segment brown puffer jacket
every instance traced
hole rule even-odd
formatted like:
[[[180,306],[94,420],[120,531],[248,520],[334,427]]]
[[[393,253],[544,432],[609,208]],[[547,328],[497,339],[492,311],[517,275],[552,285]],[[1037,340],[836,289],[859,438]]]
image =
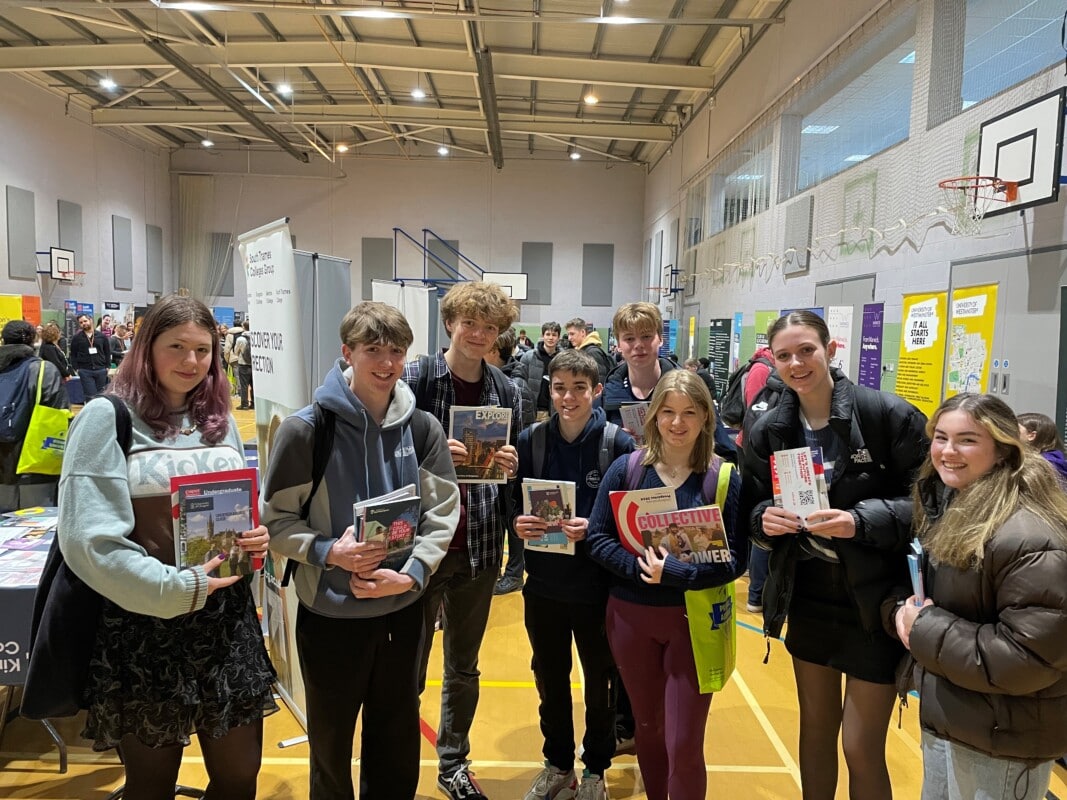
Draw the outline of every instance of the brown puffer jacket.
[[[1028,510],[1020,509],[988,540],[981,569],[961,570],[944,565],[929,567],[927,591],[935,605],[920,612],[910,634],[911,652],[921,668],[917,675],[920,698],[920,724],[927,731],[997,757],[1023,760],[1032,764],[1057,758],[1067,752],[1067,542],[1045,522]]]

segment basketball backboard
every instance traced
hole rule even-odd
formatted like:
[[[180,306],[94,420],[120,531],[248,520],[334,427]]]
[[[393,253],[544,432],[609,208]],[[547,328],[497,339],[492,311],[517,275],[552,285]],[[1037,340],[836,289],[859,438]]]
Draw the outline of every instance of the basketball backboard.
[[[981,126],[976,174],[1018,183],[1018,198],[1013,202],[996,202],[985,212],[987,217],[1054,201],[1059,197],[1063,143],[1065,90],[1061,88],[984,122]]]
[[[525,273],[495,272],[485,271],[482,275],[482,280],[488,283],[499,284],[512,300],[525,301],[528,297],[528,277]]]
[[[50,276],[53,280],[60,281],[73,282],[75,275],[76,268],[74,251],[67,249],[56,247],[50,247],[49,251],[50,259]]]

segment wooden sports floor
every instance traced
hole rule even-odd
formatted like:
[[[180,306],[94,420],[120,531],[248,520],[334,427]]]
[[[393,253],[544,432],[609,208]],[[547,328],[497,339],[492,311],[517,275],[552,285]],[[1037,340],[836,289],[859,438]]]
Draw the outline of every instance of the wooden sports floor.
[[[714,698],[708,720],[705,750],[709,797],[743,797],[755,800],[791,800],[801,796],[797,763],[798,712],[789,657],[780,641],[772,643],[770,663],[762,664],[765,648],[757,617],[744,611],[747,579],[738,582],[739,621],[737,670],[726,689]],[[523,623],[521,593],[495,597],[481,660],[482,680],[481,699],[472,734],[472,768],[490,800],[519,800],[542,765],[536,694],[530,670],[530,650]],[[77,738],[82,718],[62,721],[57,727],[71,748],[68,773],[58,774],[58,754],[41,725],[21,719],[11,721],[0,736],[0,797],[101,800],[122,783],[122,770],[113,753],[96,754]],[[283,704],[282,711],[267,719],[258,797],[274,800],[297,800],[308,796],[307,744],[279,748],[279,742],[302,735],[302,730]],[[916,701],[903,711],[901,728],[895,713],[888,737],[888,762],[897,798],[918,799],[922,780]],[[436,788],[436,756],[430,741],[438,722],[440,681],[432,681],[423,700],[424,737],[419,798],[445,798]],[[635,756],[620,756],[607,774],[608,792],[613,800],[644,797]],[[179,781],[203,788],[206,776],[195,738],[185,757]],[[576,730],[582,731],[581,674],[576,665],[572,676]],[[1067,772],[1056,766],[1051,789],[1053,796],[1067,800]],[[429,675],[441,675],[441,646],[436,641]],[[842,757],[837,800],[849,798]],[[245,438],[252,438],[251,413],[239,414]],[[351,769],[358,780],[358,758]]]

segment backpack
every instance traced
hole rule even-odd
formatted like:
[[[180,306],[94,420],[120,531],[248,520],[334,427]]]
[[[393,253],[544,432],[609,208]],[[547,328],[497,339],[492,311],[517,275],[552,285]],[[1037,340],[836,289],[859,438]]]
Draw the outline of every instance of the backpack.
[[[39,720],[76,715],[85,705],[83,696],[103,605],[103,597],[82,581],[68,566],[59,547],[57,533],[50,546],[35,596],[30,631],[30,659],[22,694],[21,715]],[[132,442],[132,418],[126,404],[114,395],[104,394],[115,408],[116,437],[124,455],[128,457]]]
[[[765,356],[754,356],[729,376],[726,389],[719,402],[719,415],[725,425],[731,428],[738,429],[742,426],[747,406],[745,399],[745,384],[749,372],[755,363],[762,363],[773,369],[773,364]]]
[[[251,338],[248,331],[245,331],[237,337],[237,340],[243,339],[246,342],[244,348],[238,352],[236,362],[241,366],[251,366],[252,362],[252,347]],[[235,341],[235,350],[236,348],[236,339]]]
[[[39,358],[24,358],[0,373],[0,443],[12,443],[22,441],[25,435],[34,403],[29,391],[29,378],[31,362],[39,362]]]
[[[532,477],[541,478],[544,474],[547,456],[547,444],[549,419],[534,424],[530,430],[530,441],[533,467]],[[598,464],[601,480],[619,453],[616,450],[617,435],[621,429],[618,425],[607,421],[602,436],[598,459]]]
[[[313,422],[314,436],[312,455],[311,488],[308,496],[301,508],[300,517],[307,521],[313,499],[323,479],[333,448],[336,423],[336,413],[315,402],[313,406],[314,418]],[[427,412],[421,414],[416,411],[411,417],[410,422],[417,461],[421,464],[426,454],[425,449],[428,435],[431,415]],[[283,587],[288,585],[292,576],[300,563],[290,557],[287,561],[281,583]]]
[[[712,465],[705,471],[701,492],[702,501],[707,505],[713,501],[720,509],[724,511],[731,475],[734,465],[728,461],[719,458],[717,463],[713,460]],[[644,471],[649,467],[640,463],[644,453],[644,449],[639,449],[631,452],[627,461],[627,468],[624,485],[625,490],[633,490],[639,487],[643,479]]]

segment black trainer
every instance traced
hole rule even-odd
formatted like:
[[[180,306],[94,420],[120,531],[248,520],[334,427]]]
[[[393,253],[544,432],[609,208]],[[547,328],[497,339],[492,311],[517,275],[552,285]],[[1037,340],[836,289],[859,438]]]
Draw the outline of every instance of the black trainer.
[[[449,777],[440,774],[437,786],[454,800],[489,800],[475,780],[466,764]]]

